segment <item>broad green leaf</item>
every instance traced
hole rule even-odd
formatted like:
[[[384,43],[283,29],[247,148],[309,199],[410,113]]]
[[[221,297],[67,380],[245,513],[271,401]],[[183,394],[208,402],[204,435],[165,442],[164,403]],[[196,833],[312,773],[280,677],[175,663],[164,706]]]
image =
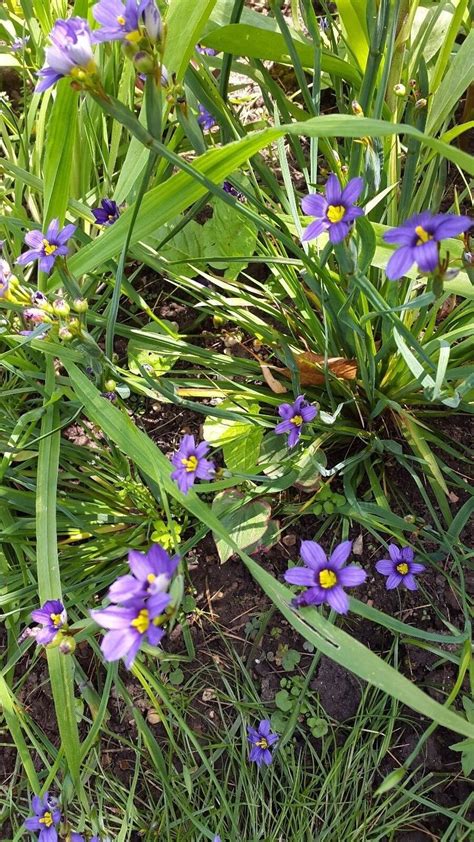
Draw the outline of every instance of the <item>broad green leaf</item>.
[[[360,69],[364,71],[369,51],[369,42],[367,30],[367,0],[338,0],[337,9],[343,28],[344,35],[347,42],[358,63]]]
[[[143,474],[165,489],[167,493],[210,529],[235,552],[240,556],[254,578],[296,631],[327,656],[359,676],[423,715],[461,735],[474,739],[474,726],[457,714],[437,702],[361,643],[331,623],[315,608],[297,612],[290,605],[293,595],[290,590],[278,582],[244,551],[238,547],[221,522],[206,504],[200,500],[193,489],[184,496],[170,478],[171,471],[170,462],[144,432],[136,428],[129,416],[102,397],[97,389],[75,364],[63,358],[63,363],[69,374],[71,386],[84,407],[84,411],[88,418],[100,427],[122,452],[129,457]]]
[[[457,104],[465,91],[474,80],[474,31],[471,30],[450,63],[445,76],[430,101],[430,106],[425,131],[429,134],[435,134],[440,128]]]
[[[149,347],[150,341],[148,336],[146,343],[148,347],[144,347],[144,341],[139,336],[129,341],[127,350],[129,367],[134,374],[141,374],[140,369],[143,368],[158,378],[170,370],[179,358],[179,352],[173,352],[173,351],[157,353]],[[149,333],[154,333],[161,336],[167,335],[161,326],[155,322],[151,322],[143,328]],[[169,325],[170,329],[173,330],[173,325],[164,319],[164,324]]]
[[[69,80],[62,80],[57,86],[57,94],[48,123],[46,149],[44,165],[44,221],[49,222],[53,218],[59,218],[60,223],[63,223],[70,196],[70,187],[72,175],[72,165],[78,110],[78,93],[71,88]]]
[[[195,46],[199,40],[215,4],[216,0],[171,0],[166,17],[167,34],[164,58],[164,64],[169,74],[175,73],[178,81],[182,80],[190,59],[194,51]]]
[[[204,44],[217,50],[251,58],[274,61],[285,64],[292,64],[283,35],[278,31],[270,31],[260,25],[260,20],[259,25],[254,26],[243,23],[229,25],[214,29],[202,39]],[[323,72],[342,78],[356,86],[360,85],[360,75],[354,67],[337,56],[323,50],[321,57],[321,65]],[[314,45],[309,41],[295,34],[294,39],[294,45],[303,66],[311,70],[314,65]],[[259,15],[262,20],[268,20],[263,16]]]
[[[208,417],[203,426],[203,435],[204,439],[215,446],[221,446],[244,436],[256,428],[256,425],[246,420],[245,415],[257,414],[259,411],[259,404],[250,404],[245,406],[241,406],[230,400],[224,400],[219,405],[219,409],[231,410],[235,413],[243,413],[242,421],[234,419]]]
[[[226,464],[229,470],[238,473],[252,473],[256,467],[260,452],[260,447],[263,436],[263,427],[252,426],[244,435],[229,442],[223,446],[223,453]]]
[[[218,534],[214,533],[214,538],[221,563],[223,563],[234,554],[235,550],[233,545],[250,553],[254,552],[263,543],[263,539],[267,531],[271,515],[271,508],[269,503],[259,500],[252,501],[245,503],[245,496],[236,491],[232,490],[222,492],[216,495],[212,503],[212,511],[232,539],[231,545]]]

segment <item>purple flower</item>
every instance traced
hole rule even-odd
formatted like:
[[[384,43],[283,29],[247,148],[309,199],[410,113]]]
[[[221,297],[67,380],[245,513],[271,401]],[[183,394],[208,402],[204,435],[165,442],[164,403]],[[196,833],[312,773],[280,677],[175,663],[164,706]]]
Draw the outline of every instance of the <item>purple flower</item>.
[[[57,799],[49,797],[49,792],[45,792],[44,797],[36,796],[32,797],[32,809],[35,815],[25,820],[25,827],[31,831],[39,831],[38,842],[57,842],[58,838],[56,827],[61,820],[61,813],[58,807]]]
[[[390,258],[386,268],[386,273],[389,280],[399,280],[416,262],[420,272],[425,274],[433,272],[439,267],[439,242],[445,238],[454,237],[466,231],[473,225],[474,221],[465,216],[458,216],[450,214],[434,214],[427,210],[411,217],[399,226],[388,231],[384,235],[384,240],[388,243],[393,243],[401,245]]]
[[[29,231],[25,236],[25,243],[31,247],[31,248],[19,257],[16,262],[21,265],[26,265],[39,259],[39,268],[43,271],[47,273],[51,271],[58,256],[65,256],[70,253],[66,244],[76,231],[76,226],[71,224],[66,225],[61,231],[59,228],[59,223],[58,219],[53,219],[49,225],[46,234],[36,230]]]
[[[105,609],[91,610],[91,615],[96,622],[109,630],[103,639],[101,649],[106,661],[114,661],[123,658],[127,669],[130,668],[142,644],[146,639],[153,646],[158,646],[165,633],[159,626],[162,612],[170,602],[170,596],[165,593],[160,593],[153,596],[153,601],[140,598],[128,600],[125,606],[109,605]]]
[[[118,219],[120,215],[120,211],[116,201],[105,198],[101,200],[101,207],[96,208],[91,211],[97,225],[109,226],[114,224]]]
[[[0,258],[0,299],[6,296],[9,289],[9,285],[12,274],[9,264],[4,259]]]
[[[46,62],[39,73],[40,80],[36,86],[35,93],[40,93],[52,86],[62,77],[71,76],[79,80],[86,74],[94,73],[96,69],[92,49],[92,35],[87,21],[79,17],[74,17],[67,20],[60,19],[56,21],[50,34],[51,46],[47,47],[45,53]]]
[[[222,185],[223,190],[229,194],[235,197],[240,201],[243,201],[245,198],[244,194],[237,190],[230,182],[226,180]]]
[[[295,605],[319,605],[326,602],[334,611],[342,614],[347,613],[349,606],[349,600],[343,589],[345,587],[352,587],[362,584],[368,575],[359,566],[353,565],[343,567],[351,552],[353,542],[349,541],[343,542],[337,546],[328,559],[323,549],[318,543],[311,541],[302,541],[300,550],[300,554],[306,567],[292,567],[284,575],[285,580],[291,584],[303,586],[308,589],[295,599]]]
[[[339,181],[335,174],[331,174],[326,183],[325,196],[318,194],[311,194],[303,198],[301,204],[304,214],[317,217],[304,231],[302,241],[305,242],[317,238],[323,231],[328,231],[330,242],[339,243],[348,235],[353,223],[356,218],[364,213],[362,209],[353,204],[359,197],[364,185],[363,179],[359,177],[351,179],[345,188],[341,189]]]
[[[153,544],[146,554],[135,550],[130,550],[128,554],[128,561],[131,573],[118,578],[109,589],[108,596],[111,602],[127,604],[128,600],[149,597],[147,607],[153,609],[156,596],[160,602],[162,593],[167,591],[179,562],[179,556],[170,557],[166,551],[157,544]]]
[[[37,627],[29,631],[35,637],[37,644],[46,645],[52,642],[59,631],[63,628],[67,621],[67,613],[61,601],[57,600],[49,600],[39,609],[35,609],[31,614],[31,619],[41,624],[42,628]]]
[[[317,409],[313,406],[305,401],[304,395],[298,396],[293,404],[283,403],[278,408],[278,413],[284,420],[276,425],[275,430],[276,434],[288,433],[288,445],[290,448],[296,445],[300,437],[302,425],[313,420],[317,413]]]
[[[172,456],[171,461],[176,469],[171,475],[171,479],[175,480],[181,492],[185,495],[195,482],[197,478],[205,480],[211,479],[215,471],[214,461],[204,458],[208,452],[209,448],[208,443],[204,441],[197,445],[193,435],[185,435],[182,439],[178,451]]]
[[[200,103],[198,107],[199,112],[197,120],[201,128],[204,132],[210,131],[216,123],[216,121],[212,114]]]
[[[203,55],[215,56],[217,55],[217,51],[215,49],[202,46],[202,45],[198,44],[196,47],[197,52]]]
[[[387,577],[385,585],[386,589],[393,589],[401,585],[412,591],[417,590],[417,585],[414,574],[422,573],[425,569],[424,565],[413,561],[414,554],[411,547],[398,548],[395,544],[388,544],[389,559],[383,559],[376,563],[376,570]]]
[[[74,832],[70,834],[70,842],[86,842],[86,838],[81,834]],[[96,835],[90,838],[89,842],[101,842],[100,837]]]
[[[256,763],[259,768],[263,764],[270,765],[273,759],[270,749],[279,739],[278,735],[271,732],[271,722],[265,719],[260,721],[257,729],[248,726],[248,740],[252,747],[249,756],[249,760]]]
[[[24,49],[30,40],[29,36],[22,37],[17,37],[12,41],[11,46],[11,50],[14,52],[18,52]]]
[[[96,21],[101,24],[101,28],[93,32],[93,38],[94,42],[125,41],[137,44],[145,34],[149,39],[153,44],[161,37],[162,29],[161,16],[157,7],[155,0],[125,0],[125,3],[120,0],[101,0],[93,8],[93,15]]]

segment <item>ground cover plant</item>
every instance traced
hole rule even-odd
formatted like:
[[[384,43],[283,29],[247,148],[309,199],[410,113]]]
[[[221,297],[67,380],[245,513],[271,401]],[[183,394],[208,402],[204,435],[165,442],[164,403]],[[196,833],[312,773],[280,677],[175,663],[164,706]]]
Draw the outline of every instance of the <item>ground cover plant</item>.
[[[223,0],[51,0],[7,0],[0,8],[1,253],[0,258],[1,461],[0,466],[0,839],[265,842],[467,840],[472,838],[474,745],[470,443],[474,277],[472,238],[474,36],[468,0],[342,0],[338,3]]]

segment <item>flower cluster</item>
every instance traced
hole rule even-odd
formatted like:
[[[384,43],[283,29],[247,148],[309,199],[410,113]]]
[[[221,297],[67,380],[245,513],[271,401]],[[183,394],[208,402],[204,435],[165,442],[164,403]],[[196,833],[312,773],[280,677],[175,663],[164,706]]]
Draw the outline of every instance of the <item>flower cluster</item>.
[[[163,42],[164,30],[160,12],[155,0],[101,0],[93,6],[93,17],[101,27],[93,31],[92,38],[95,43],[113,42],[117,41],[121,43],[125,54],[134,61],[137,68],[141,73],[154,75],[158,83],[162,83],[161,62],[161,53],[163,49]]]
[[[288,447],[293,448],[298,442],[300,437],[303,424],[311,421],[317,416],[317,408],[306,402],[304,395],[300,395],[296,399],[293,404],[283,403],[278,408],[278,413],[284,420],[275,426],[275,433],[280,434],[288,433]]]
[[[48,328],[48,333],[51,337],[64,341],[68,341],[76,337],[86,337],[87,335],[83,318],[88,309],[88,303],[85,299],[79,298],[69,301],[64,297],[48,296],[41,291],[28,289],[25,285],[20,284],[16,277],[12,275],[5,261],[0,261],[0,297],[5,299],[17,305],[18,309],[9,311],[9,319],[13,331],[25,336],[31,336],[34,330],[42,325]],[[5,267],[1,266],[5,262]]]
[[[118,578],[109,589],[108,596],[111,604],[105,608],[91,611],[91,615],[98,624],[109,630],[102,640],[101,649],[106,661],[114,661],[123,658],[128,670],[145,640],[153,646],[157,646],[161,641],[165,633],[161,626],[166,620],[165,612],[171,601],[168,589],[179,562],[179,556],[170,557],[163,548],[155,543],[146,554],[132,549],[128,555],[130,573]]]
[[[363,584],[367,577],[367,572],[357,565],[344,566],[352,552],[352,541],[345,541],[336,546],[329,558],[322,547],[316,542],[307,540],[301,542],[300,553],[305,565],[292,567],[284,575],[284,579],[289,583],[306,589],[293,600],[294,607],[327,604],[337,613],[346,614],[349,608],[349,600],[344,590],[345,587],[353,587]],[[390,558],[381,560],[376,564],[377,571],[387,576],[386,589],[392,589],[401,585],[410,590],[416,590],[417,586],[414,575],[424,571],[426,566],[414,562],[413,548],[405,547],[400,549],[391,543],[388,547]]]
[[[183,494],[187,494],[189,490],[194,484],[196,479],[211,480],[215,472],[215,466],[213,461],[205,458],[209,450],[209,444],[204,441],[197,445],[193,435],[185,435],[182,439],[178,451],[172,456],[171,461],[175,468],[170,477],[177,483],[178,487]]]

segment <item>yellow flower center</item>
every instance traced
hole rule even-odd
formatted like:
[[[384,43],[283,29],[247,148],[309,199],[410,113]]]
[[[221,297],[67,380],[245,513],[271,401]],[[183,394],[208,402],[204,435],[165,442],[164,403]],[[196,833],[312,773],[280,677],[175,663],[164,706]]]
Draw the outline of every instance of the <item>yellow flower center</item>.
[[[303,422],[303,419],[301,415],[296,415],[290,419],[290,423],[294,424],[296,426],[301,426]]]
[[[150,573],[147,575],[147,579],[148,583],[152,584],[155,580],[156,579],[156,575],[152,573]]]
[[[49,243],[48,239],[43,239],[42,243],[45,254],[48,255],[55,254],[53,253],[57,250],[57,246]]]
[[[327,217],[331,223],[336,223],[340,221],[344,218],[346,212],[346,208],[341,205],[333,206],[335,205],[329,205],[326,213]]]
[[[183,458],[181,461],[184,466],[185,466],[186,472],[194,472],[198,466],[198,458],[194,455],[192,455],[188,458]]]
[[[144,634],[148,630],[150,623],[149,617],[149,613],[147,609],[142,609],[139,613],[136,618],[131,621],[131,625],[137,629],[140,634]]]
[[[327,569],[323,569],[319,574],[319,581],[321,588],[328,589],[334,587],[337,582],[337,577],[334,571]]]
[[[60,613],[54,614],[54,613],[49,615],[55,627],[59,627],[62,623],[62,618]]]
[[[406,575],[409,571],[409,568],[407,563],[405,562],[401,562],[403,563],[399,563],[396,567],[397,572],[402,575]]]
[[[52,826],[53,824],[53,817],[51,813],[52,812],[46,812],[39,820],[40,823],[45,825],[46,829]]]
[[[134,43],[138,43],[141,39],[141,35],[139,31],[138,30],[134,30],[134,31],[127,33],[125,37],[127,41]]]
[[[432,236],[421,226],[416,226],[415,231],[418,237],[417,245],[421,245],[431,240]]]
[[[126,22],[125,18],[123,15],[119,15],[117,18],[117,22],[120,26],[124,26]]]
[[[265,737],[261,737],[261,738],[256,744],[256,746],[261,748],[265,750],[266,749],[267,749],[269,745],[267,740]]]

